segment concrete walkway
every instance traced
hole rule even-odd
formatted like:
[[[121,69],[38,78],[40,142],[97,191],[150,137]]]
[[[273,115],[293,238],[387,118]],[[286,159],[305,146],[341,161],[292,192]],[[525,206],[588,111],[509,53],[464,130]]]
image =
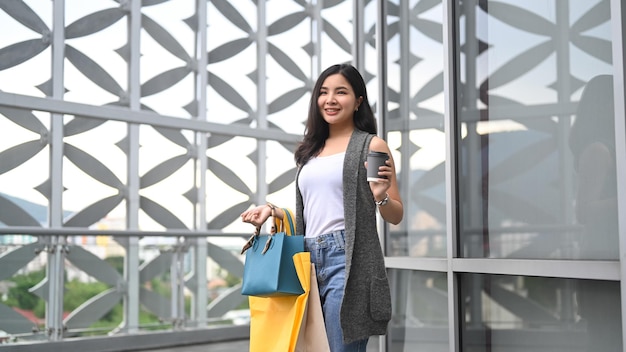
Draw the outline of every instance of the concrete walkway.
[[[182,346],[174,348],[170,348],[147,350],[144,352],[217,352],[244,352],[249,351],[249,340],[240,340],[238,341],[223,342],[203,345]],[[378,343],[378,337],[371,337],[367,347],[367,352],[379,352]]]

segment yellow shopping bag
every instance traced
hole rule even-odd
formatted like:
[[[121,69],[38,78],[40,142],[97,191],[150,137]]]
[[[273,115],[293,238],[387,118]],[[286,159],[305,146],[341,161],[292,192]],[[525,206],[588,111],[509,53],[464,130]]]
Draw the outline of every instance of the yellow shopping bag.
[[[303,321],[311,288],[311,271],[310,252],[301,252],[293,256],[295,267],[304,292],[301,296],[266,297],[249,296],[249,301],[251,321],[250,326],[250,352],[294,352]]]

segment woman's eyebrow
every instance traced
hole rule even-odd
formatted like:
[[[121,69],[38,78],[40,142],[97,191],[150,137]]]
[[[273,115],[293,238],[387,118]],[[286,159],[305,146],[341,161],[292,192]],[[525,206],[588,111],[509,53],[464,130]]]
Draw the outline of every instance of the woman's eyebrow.
[[[335,87],[334,90],[340,90],[344,89],[345,90],[350,89],[346,86],[337,86],[339,87]],[[325,86],[323,86],[319,89],[322,90],[330,90],[330,88]]]

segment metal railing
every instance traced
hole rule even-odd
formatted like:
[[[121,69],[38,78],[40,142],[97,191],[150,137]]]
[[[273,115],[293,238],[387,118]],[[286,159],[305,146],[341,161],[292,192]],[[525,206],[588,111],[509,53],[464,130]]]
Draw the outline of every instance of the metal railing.
[[[15,228],[1,228],[0,233],[0,282],[8,283],[0,301],[0,330],[6,333],[0,337],[0,350],[39,345],[43,342],[71,345],[91,341],[90,350],[106,350],[118,342],[144,348],[149,345],[145,341],[147,333],[156,346],[182,344],[181,336],[186,336],[184,340],[200,342],[220,341],[224,338],[246,338],[249,334],[245,315],[226,314],[239,308],[245,313],[247,298],[240,294],[240,279],[244,267],[236,246],[225,248],[212,243],[221,238],[247,237],[243,234],[218,234],[211,231],[190,233],[121,231],[95,231],[75,229],[31,229],[22,232]],[[16,295],[23,299],[27,296],[34,302],[32,310],[15,308],[13,299]],[[174,336],[164,340],[153,336],[154,330]],[[133,315],[138,316],[137,324],[131,324]],[[197,276],[202,272],[206,273],[203,278]]]

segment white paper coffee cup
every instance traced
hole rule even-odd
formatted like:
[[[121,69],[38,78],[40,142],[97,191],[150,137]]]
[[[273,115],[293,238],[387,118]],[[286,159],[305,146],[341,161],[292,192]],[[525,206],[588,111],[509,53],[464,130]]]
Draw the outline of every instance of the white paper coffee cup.
[[[389,157],[387,153],[374,151],[370,151],[367,156],[367,181],[376,182],[380,179],[385,179],[388,177],[384,176],[378,175],[379,167],[386,165],[385,162]]]

